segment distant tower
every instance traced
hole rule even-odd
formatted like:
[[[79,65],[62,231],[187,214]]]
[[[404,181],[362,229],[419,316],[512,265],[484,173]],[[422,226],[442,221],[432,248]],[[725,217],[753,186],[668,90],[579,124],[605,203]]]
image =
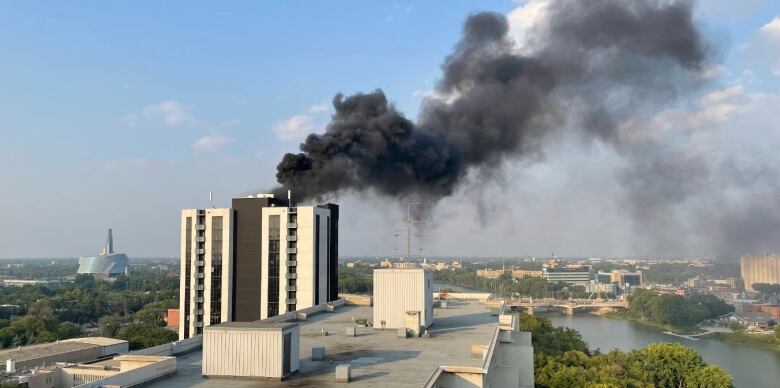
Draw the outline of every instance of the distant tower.
[[[112,229],[109,229],[106,244],[102,252],[101,251],[101,256],[106,256],[110,255],[114,253],[113,244],[113,240]]]

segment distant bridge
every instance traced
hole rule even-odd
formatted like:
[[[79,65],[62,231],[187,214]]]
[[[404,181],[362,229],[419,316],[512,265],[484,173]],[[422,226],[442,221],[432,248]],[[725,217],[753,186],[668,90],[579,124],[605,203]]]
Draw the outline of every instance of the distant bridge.
[[[628,302],[624,301],[617,301],[585,299],[576,299],[563,301],[553,299],[531,300],[526,301],[522,300],[505,299],[504,301],[507,308],[524,311],[533,314],[534,308],[543,308],[562,311],[568,315],[572,315],[576,312],[591,311],[606,308],[611,309],[628,308]]]

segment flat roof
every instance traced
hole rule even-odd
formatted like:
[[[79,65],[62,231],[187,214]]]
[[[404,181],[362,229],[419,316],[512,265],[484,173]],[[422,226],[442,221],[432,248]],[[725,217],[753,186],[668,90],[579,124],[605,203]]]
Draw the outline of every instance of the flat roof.
[[[26,346],[19,348],[11,348],[0,351],[0,362],[4,363],[9,359],[13,359],[18,362],[53,356],[92,348],[101,347],[98,345],[72,341],[62,341],[58,342]]]
[[[178,368],[177,375],[151,385],[153,387],[217,387],[222,388],[245,387],[294,387],[301,386],[324,387],[344,387],[345,383],[338,383],[335,378],[336,365],[348,363],[352,366],[352,380],[347,386],[355,387],[422,386],[439,366],[454,365],[479,368],[483,362],[481,356],[471,357],[471,345],[488,345],[498,324],[495,310],[475,301],[448,301],[448,309],[434,309],[434,324],[429,327],[430,337],[397,338],[397,330],[382,331],[378,329],[357,327],[357,337],[345,337],[345,328],[353,325],[353,319],[365,318],[372,321],[372,308],[367,306],[341,306],[332,313],[325,312],[310,316],[308,320],[300,322],[300,366],[297,372],[284,381],[262,380],[248,380],[225,378],[204,378],[201,374],[202,351],[190,353],[177,358]],[[310,348],[323,345],[326,349],[325,361],[312,361]],[[330,334],[322,335],[323,328]]]
[[[211,325],[204,327],[204,331],[218,331],[241,330],[246,331],[246,330],[269,331],[279,331],[300,325],[298,322],[226,322],[214,325]]]

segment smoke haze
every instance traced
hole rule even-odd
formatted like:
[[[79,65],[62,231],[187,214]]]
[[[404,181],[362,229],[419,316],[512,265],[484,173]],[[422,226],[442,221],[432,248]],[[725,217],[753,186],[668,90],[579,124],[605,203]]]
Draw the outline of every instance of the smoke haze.
[[[480,188],[512,161],[537,161],[556,157],[545,153],[545,149],[562,138],[575,138],[585,147],[596,142],[611,148],[625,162],[614,172],[624,192],[623,206],[646,251],[663,253],[683,250],[685,235],[680,231],[695,230],[716,245],[715,250],[724,255],[779,248],[774,236],[780,225],[776,202],[778,186],[756,183],[776,174],[771,166],[741,166],[733,161],[712,159],[687,149],[686,139],[660,134],[651,118],[678,102],[693,99],[708,80],[703,74],[716,62],[711,49],[694,22],[692,1],[556,0],[547,4],[544,22],[525,31],[522,46],[511,37],[506,16],[495,13],[477,13],[465,20],[462,38],[442,64],[442,75],[431,95],[424,99],[416,123],[397,111],[381,90],[348,96],[338,95],[333,99],[334,115],[322,134],[309,134],[297,154],[286,154],[277,167],[278,193],[292,188],[296,201],[350,193],[365,193],[398,200],[413,198],[435,203],[454,194],[467,181]],[[729,197],[720,195],[726,187],[741,188],[742,193]],[[754,187],[766,201],[754,202]]]

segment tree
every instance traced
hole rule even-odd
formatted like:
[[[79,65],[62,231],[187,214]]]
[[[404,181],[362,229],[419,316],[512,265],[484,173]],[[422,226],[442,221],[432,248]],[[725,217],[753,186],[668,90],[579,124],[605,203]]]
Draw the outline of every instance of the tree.
[[[686,379],[687,388],[732,388],[733,386],[731,376],[723,369],[717,366],[711,365],[707,365],[692,372]]]
[[[643,366],[651,382],[658,387],[681,387],[685,386],[686,377],[705,365],[700,355],[695,351],[680,344],[668,343],[663,343],[659,344],[652,344],[641,350],[636,351],[634,355]]]
[[[117,335],[122,325],[120,319],[114,315],[104,316],[99,319],[99,326],[102,336],[108,337],[115,338]]]
[[[71,322],[61,322],[57,327],[57,337],[60,339],[66,339],[78,336],[81,332],[79,326]]]

